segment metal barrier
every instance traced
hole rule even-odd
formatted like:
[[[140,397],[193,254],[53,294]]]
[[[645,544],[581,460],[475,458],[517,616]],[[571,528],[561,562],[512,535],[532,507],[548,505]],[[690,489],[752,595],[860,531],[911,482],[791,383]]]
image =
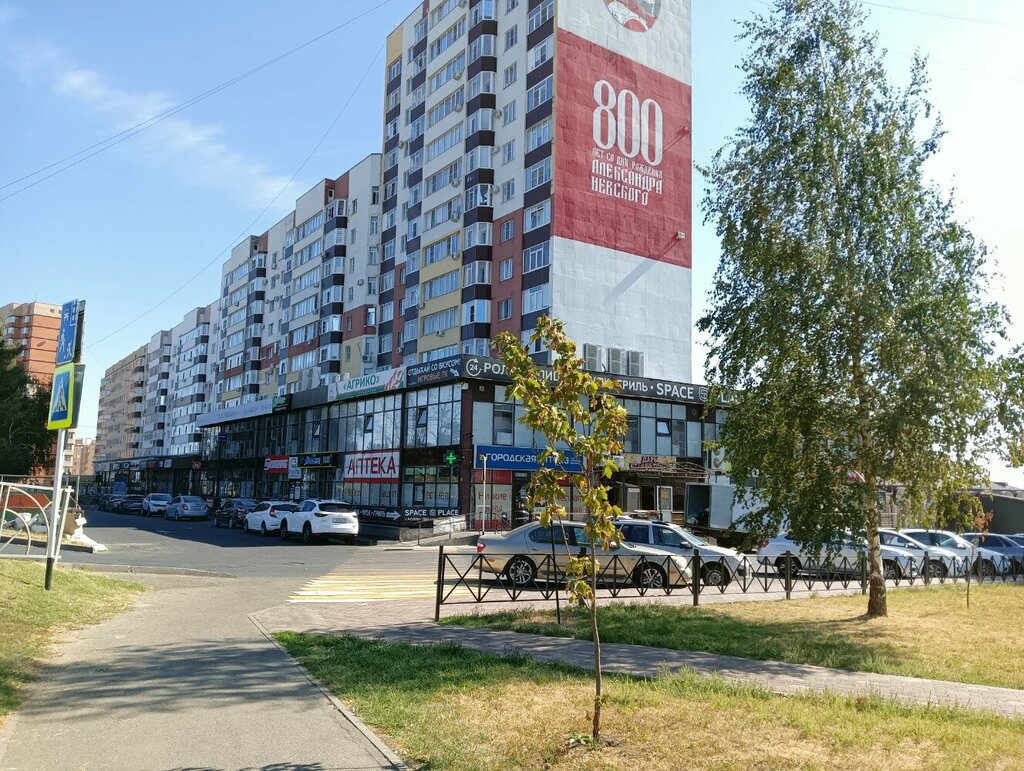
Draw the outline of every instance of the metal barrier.
[[[735,596],[762,594],[792,599],[793,593],[858,589],[866,595],[870,579],[866,558],[807,559],[804,555],[787,552],[779,556],[744,555],[740,558],[702,557],[697,548],[687,556],[666,555],[662,557],[609,555],[599,557],[598,585],[600,598],[612,599],[624,596],[670,595],[685,592],[692,598],[692,605],[699,606],[702,595],[713,593]],[[554,601],[560,617],[560,590],[566,583],[565,563],[578,552],[553,554],[451,551],[441,545],[438,554],[435,607],[435,621],[440,619],[441,606],[524,601]],[[910,558],[906,563],[883,557],[883,572],[887,585],[893,587],[955,583],[1015,583],[1024,582],[1024,558],[1005,556],[989,559],[980,557],[942,558],[926,554],[923,559]]]
[[[63,487],[60,498],[54,503],[53,486],[14,483],[3,481],[0,485],[0,556],[7,558],[46,560],[51,568],[54,562],[59,558],[63,526],[72,496],[71,488]],[[24,546],[24,552],[20,553],[20,546]],[[45,540],[35,537],[45,535]]]

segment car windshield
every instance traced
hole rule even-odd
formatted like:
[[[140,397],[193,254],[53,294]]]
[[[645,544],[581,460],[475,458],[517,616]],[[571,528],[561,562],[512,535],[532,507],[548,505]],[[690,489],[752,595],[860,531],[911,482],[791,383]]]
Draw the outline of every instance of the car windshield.
[[[1020,546],[1024,546],[1024,537],[1020,536],[1007,536],[1008,540],[1012,541],[1015,545]]]
[[[320,511],[327,512],[351,512],[352,508],[349,504],[342,502],[327,502],[319,504]]]
[[[183,496],[181,500],[184,502],[192,504],[201,503],[205,503],[203,499],[196,496]]]
[[[238,504],[246,506],[256,506],[258,502],[254,499],[248,498],[242,498],[237,500]]]
[[[274,509],[292,512],[296,511],[298,507],[296,504],[288,503],[280,503],[276,504],[270,504]]]
[[[937,545],[945,547],[962,548],[972,548],[972,544],[967,540],[954,534],[937,534],[936,541]]]
[[[156,501],[167,501],[171,500],[171,496],[167,494],[151,494],[150,499]]]
[[[667,527],[671,530],[676,533],[684,540],[692,546],[702,547],[708,547],[709,543],[677,525],[669,524]]]

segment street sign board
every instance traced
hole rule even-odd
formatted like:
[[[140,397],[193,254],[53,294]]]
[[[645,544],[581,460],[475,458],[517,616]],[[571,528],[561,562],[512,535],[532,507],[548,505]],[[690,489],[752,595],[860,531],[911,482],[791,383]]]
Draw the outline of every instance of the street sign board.
[[[56,348],[56,365],[59,366],[79,361],[81,348],[82,315],[84,317],[84,303],[75,300],[62,304],[61,319]]]
[[[54,372],[47,426],[48,430],[68,429],[74,427],[75,419],[75,394],[76,367],[74,363],[69,363],[56,368]]]
[[[217,440],[220,444],[226,442],[228,438],[228,434],[222,431],[217,434]]]

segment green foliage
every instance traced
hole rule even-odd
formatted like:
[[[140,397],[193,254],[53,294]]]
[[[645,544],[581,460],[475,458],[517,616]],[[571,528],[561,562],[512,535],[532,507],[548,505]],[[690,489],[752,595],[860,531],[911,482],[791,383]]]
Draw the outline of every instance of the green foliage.
[[[0,342],[0,474],[23,476],[30,474],[34,469],[47,466],[51,460],[52,433],[46,429],[50,395],[49,389],[33,382],[18,362],[18,349]]]
[[[932,121],[923,61],[915,59],[904,88],[888,82],[875,35],[863,32],[863,10],[853,0],[777,0],[772,13],[745,23],[742,36],[751,45],[742,65],[751,117],[705,169],[711,186],[704,207],[721,240],[723,254],[712,291],[711,310],[698,324],[711,338],[708,381],[737,393],[720,437],[738,479],[752,479],[762,507],[747,520],[753,531],[774,534],[784,521],[801,542],[829,543],[844,530],[867,534],[875,573],[878,492],[886,482],[906,485],[901,504],[916,520],[933,520],[938,510],[953,511],[949,498],[983,480],[986,454],[1011,450],[1010,433],[1024,401],[1007,402],[1009,361],[996,355],[1005,330],[1005,310],[986,299],[986,250],[955,217],[951,200],[926,180],[922,167],[936,153],[942,133],[940,121]],[[872,587],[872,599],[884,598],[884,586]]]

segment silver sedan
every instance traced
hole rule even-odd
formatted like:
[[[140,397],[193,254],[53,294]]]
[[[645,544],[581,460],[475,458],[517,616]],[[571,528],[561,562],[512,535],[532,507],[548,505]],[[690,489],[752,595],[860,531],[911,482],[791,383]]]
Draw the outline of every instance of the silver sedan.
[[[543,579],[556,578],[567,569],[570,559],[589,552],[589,540],[582,524],[577,522],[555,522],[553,528],[542,527],[538,521],[521,526],[507,533],[481,536],[476,549],[482,557],[483,568],[496,575],[506,576],[516,587],[523,588],[535,582],[540,574]],[[599,565],[601,583],[632,583],[641,589],[658,589],[673,585],[688,585],[691,577],[688,559],[656,549],[624,542],[620,546],[605,550],[598,547],[596,554]]]

